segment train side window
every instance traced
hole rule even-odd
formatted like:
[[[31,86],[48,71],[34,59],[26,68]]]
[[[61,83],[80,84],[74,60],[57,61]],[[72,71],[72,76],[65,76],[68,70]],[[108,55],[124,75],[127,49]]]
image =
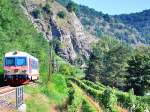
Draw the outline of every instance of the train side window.
[[[37,69],[37,62],[36,61],[32,61],[32,67],[33,69]]]
[[[36,61],[32,59],[30,59],[30,65],[32,68],[33,69],[38,69],[38,61]]]

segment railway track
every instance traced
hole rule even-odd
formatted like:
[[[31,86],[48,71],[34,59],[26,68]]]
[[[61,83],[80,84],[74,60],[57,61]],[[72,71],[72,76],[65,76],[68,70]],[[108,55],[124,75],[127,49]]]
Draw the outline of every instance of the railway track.
[[[0,96],[1,96],[8,93],[14,92],[16,88],[15,87],[5,86],[3,87],[1,87],[0,90]]]
[[[15,91],[17,86],[14,87],[10,86],[2,86],[4,87],[0,87],[0,96],[4,95],[5,94],[10,93]],[[36,82],[27,82],[29,83],[24,85],[31,86],[37,86],[39,84]]]

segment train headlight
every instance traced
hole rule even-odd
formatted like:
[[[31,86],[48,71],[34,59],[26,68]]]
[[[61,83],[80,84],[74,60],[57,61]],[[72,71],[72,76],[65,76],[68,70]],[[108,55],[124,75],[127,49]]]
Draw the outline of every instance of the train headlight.
[[[10,71],[9,70],[5,70],[5,73],[9,73]]]

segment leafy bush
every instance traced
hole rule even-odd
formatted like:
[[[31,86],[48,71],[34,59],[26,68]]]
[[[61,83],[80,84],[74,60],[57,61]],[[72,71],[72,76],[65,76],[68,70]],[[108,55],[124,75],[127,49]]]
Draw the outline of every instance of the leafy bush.
[[[84,99],[82,104],[82,108],[83,112],[96,112],[97,110],[90,105],[89,102]]]
[[[76,112],[81,104],[82,104],[83,99],[82,98],[82,97],[79,92],[72,87],[70,88],[69,97],[69,103],[67,111],[70,112]]]
[[[47,85],[43,85],[42,90],[42,92],[51,100],[49,101],[53,101],[57,104],[61,104],[64,103],[68,94],[68,90],[67,86],[66,81],[63,75],[59,74],[53,74],[51,78],[51,80]]]
[[[74,78],[70,78],[70,80],[74,82],[80,87],[88,94],[93,97],[93,98],[99,102],[100,102],[102,91],[99,91],[92,88],[86,85],[82,82],[81,81]]]
[[[73,76],[76,72],[75,68],[68,64],[62,64],[61,66],[60,64],[59,72],[64,75],[69,76]]]
[[[150,77],[149,79],[150,71],[150,48],[148,47],[138,47],[135,52],[134,56],[130,57],[132,58],[128,61],[127,73],[128,71],[129,75],[127,77],[128,88],[133,88],[136,95],[139,95],[144,96],[145,90],[149,90],[150,86]]]
[[[59,11],[61,12],[58,12],[57,16],[60,18],[64,19],[66,17],[66,13],[63,11]]]
[[[139,105],[138,104],[135,108],[135,112],[144,112],[145,108],[143,106]]]
[[[43,11],[47,13],[47,14],[51,14],[52,15],[51,7],[48,3],[43,7]]]
[[[103,85],[102,87],[96,84],[95,83],[88,80],[83,80],[82,82],[88,86],[89,86],[94,89],[99,90],[105,91],[103,90],[105,89]]]
[[[136,104],[137,100],[136,102],[136,96],[134,94],[133,90],[130,90],[129,93],[117,92],[116,95],[118,99],[118,102],[122,104],[124,107],[129,108]]]
[[[67,6],[68,7],[66,7],[69,12],[76,12],[77,10],[77,5],[73,2],[69,2]]]
[[[34,10],[33,10],[31,14],[32,14],[33,17],[37,19],[41,17],[41,10],[40,9],[36,9]]]
[[[102,103],[103,104],[105,108],[107,108],[111,110],[116,104],[117,102],[117,98],[114,92],[114,90],[113,90],[109,88],[107,89],[103,92],[101,99]]]

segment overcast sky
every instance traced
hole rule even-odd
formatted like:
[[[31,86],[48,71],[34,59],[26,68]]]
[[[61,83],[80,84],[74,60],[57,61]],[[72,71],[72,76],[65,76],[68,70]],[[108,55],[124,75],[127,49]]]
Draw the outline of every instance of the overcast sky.
[[[72,0],[75,2],[79,4],[85,5],[91,7],[89,8],[93,8],[98,11],[102,11],[103,13],[107,13],[113,15],[117,14],[121,14],[125,13],[127,14],[135,12],[139,12],[146,9],[150,9],[150,0]]]

